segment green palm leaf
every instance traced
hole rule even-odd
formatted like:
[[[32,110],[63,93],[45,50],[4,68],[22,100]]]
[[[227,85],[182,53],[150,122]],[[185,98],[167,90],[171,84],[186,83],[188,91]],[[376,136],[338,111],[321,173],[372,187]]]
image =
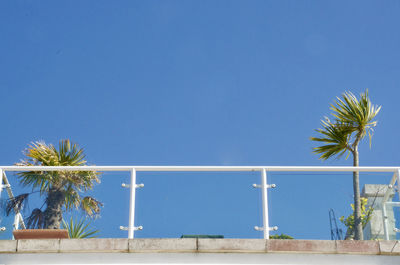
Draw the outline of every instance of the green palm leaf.
[[[361,94],[359,100],[350,92],[345,92],[342,96],[343,99],[337,98],[336,105],[332,104],[331,106],[332,114],[335,118],[341,122],[353,127],[357,133],[359,138],[361,139],[367,134],[369,135],[370,145],[373,132],[373,127],[377,126],[377,121],[373,120],[380,111],[381,107],[373,105],[369,99],[368,90],[366,92]]]
[[[81,218],[81,219],[77,221],[75,220],[71,217],[68,223],[63,218],[62,223],[63,229],[67,229],[70,238],[96,238],[98,233],[99,233],[99,230],[95,230],[90,228],[91,222],[89,221],[85,218]]]
[[[311,137],[310,139],[314,141],[327,143],[326,145],[322,145],[314,148],[314,153],[321,154],[319,159],[325,160],[333,156],[337,156],[339,158],[347,152],[349,152],[349,139],[354,128],[346,124],[338,122],[332,124],[329,119],[324,120],[321,120],[322,128],[316,129],[317,132],[321,134],[321,137]]]
[[[337,97],[335,104],[331,104],[332,115],[336,119],[332,122],[327,118],[321,121],[322,127],[316,130],[320,135],[319,137],[311,137],[310,139],[314,141],[326,143],[326,145],[322,145],[314,148],[313,152],[319,154],[320,154],[320,159],[325,160],[334,156],[340,157],[347,152],[352,152],[361,140],[368,134],[370,146],[373,133],[373,128],[378,124],[374,119],[382,107],[378,106],[372,105],[368,95],[368,89],[366,92],[361,94],[359,100],[355,95],[350,92],[343,93],[342,98]]]

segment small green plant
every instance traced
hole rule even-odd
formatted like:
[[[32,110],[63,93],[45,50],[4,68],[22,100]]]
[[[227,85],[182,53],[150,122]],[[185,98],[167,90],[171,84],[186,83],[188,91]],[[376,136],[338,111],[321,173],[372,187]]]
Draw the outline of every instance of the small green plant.
[[[63,218],[62,222],[62,226],[63,228],[68,230],[69,237],[72,238],[96,238],[98,233],[99,233],[99,230],[96,230],[90,229],[91,222],[86,220],[88,219],[84,217],[77,221],[72,218],[74,217],[71,217],[68,223]]]
[[[294,239],[294,238],[290,236],[285,234],[280,234],[282,235],[272,235],[268,238],[273,239]]]
[[[371,207],[366,207],[367,202],[367,198],[361,197],[361,218],[362,228],[364,228],[369,221],[370,221],[373,210],[373,208]],[[353,213],[346,218],[344,216],[340,217],[340,221],[349,229],[352,231],[354,231],[354,204],[351,204],[351,208],[353,209]]]

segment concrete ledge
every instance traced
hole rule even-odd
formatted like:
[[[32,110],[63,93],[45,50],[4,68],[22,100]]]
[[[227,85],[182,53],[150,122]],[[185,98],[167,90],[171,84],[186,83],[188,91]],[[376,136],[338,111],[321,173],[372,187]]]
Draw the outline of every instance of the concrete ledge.
[[[379,241],[380,253],[384,255],[400,255],[400,241]]]
[[[17,251],[17,241],[15,240],[0,240],[0,253],[12,253]]]
[[[283,252],[287,253],[291,252],[302,253],[315,253],[332,254],[337,253],[336,243],[335,241],[319,240],[292,240],[277,239],[273,240],[267,240],[267,252]]]
[[[60,245],[59,252],[100,252],[106,252],[110,253],[121,252],[128,252],[128,239],[113,239],[109,238],[99,239],[93,238],[95,239],[60,239]]]
[[[175,239],[171,239],[165,238],[163,239],[133,239],[129,240],[129,252],[137,252],[139,253],[148,252],[197,252],[197,239],[193,238]]]
[[[336,254],[373,255],[400,255],[400,241],[341,241],[319,240],[275,240],[253,239],[197,239],[193,238],[179,239],[166,238],[160,239],[118,239],[110,238],[108,239],[37,239],[13,240],[0,240],[0,258],[2,254],[37,253],[131,253],[244,253],[273,253]]]
[[[52,253],[57,252],[59,251],[60,241],[59,239],[25,239],[21,240],[17,240],[17,253]]]
[[[379,243],[378,241],[369,241],[343,240],[341,241],[336,241],[336,244],[338,253],[347,254],[362,254],[375,255],[380,254]]]
[[[217,253],[225,252],[229,252],[256,253],[262,253],[266,252],[266,240],[262,239],[250,239],[252,240],[246,239],[198,239],[198,252],[219,252]]]

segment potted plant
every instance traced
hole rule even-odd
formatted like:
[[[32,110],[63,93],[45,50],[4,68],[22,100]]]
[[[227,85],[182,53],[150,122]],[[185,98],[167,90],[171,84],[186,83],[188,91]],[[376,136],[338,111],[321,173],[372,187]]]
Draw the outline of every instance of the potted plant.
[[[44,198],[44,204],[39,208],[35,208],[25,220],[26,227],[31,229],[13,231],[15,239],[24,238],[54,238],[67,237],[68,233],[65,229],[60,231],[61,225],[63,218],[63,212],[80,208],[90,216],[94,216],[98,214],[102,205],[99,201],[90,196],[81,197],[81,193],[92,189],[95,183],[100,183],[99,179],[100,173],[91,171],[24,171],[16,174],[22,186],[32,186],[32,192],[18,195],[13,199],[8,201],[6,208],[6,215],[10,214],[15,209],[22,209],[30,194],[39,192],[40,196]],[[24,152],[25,159],[16,165],[20,166],[82,166],[86,165],[85,156],[82,149],[77,144],[73,144],[68,140],[60,140],[58,149],[51,144],[47,144],[43,142],[32,142]]]

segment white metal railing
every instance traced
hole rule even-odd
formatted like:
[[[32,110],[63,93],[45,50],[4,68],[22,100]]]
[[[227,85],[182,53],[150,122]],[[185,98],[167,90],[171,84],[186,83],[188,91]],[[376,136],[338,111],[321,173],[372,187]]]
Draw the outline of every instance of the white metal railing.
[[[387,206],[396,207],[400,207],[400,202],[389,202],[388,200],[390,196],[393,192],[393,190],[397,191],[399,195],[399,200],[400,198],[400,169],[397,169],[394,173],[389,185],[388,184],[388,189],[387,189],[382,202],[382,214],[384,230],[385,239],[389,241],[389,227],[387,210]],[[398,233],[400,231],[398,228],[394,227],[394,232]]]
[[[0,168],[0,199],[3,188],[5,188],[9,198],[14,200],[14,195],[13,193],[7,177],[5,171]],[[22,216],[18,208],[16,206],[14,209],[15,214],[14,217],[13,230],[17,230],[20,226],[24,229],[26,229],[26,227]],[[0,228],[1,232],[6,230],[5,226]]]
[[[393,187],[397,180],[399,196],[400,194],[400,167],[367,167],[331,166],[327,167],[319,166],[0,166],[0,174],[4,174],[8,171],[99,171],[123,171],[130,172],[130,185],[124,184],[122,185],[130,189],[129,219],[128,232],[128,238],[134,238],[134,231],[143,228],[140,226],[135,228],[135,206],[136,188],[143,187],[143,184],[136,184],[136,173],[139,172],[260,172],[261,180],[261,185],[254,184],[253,187],[261,188],[262,194],[263,227],[255,227],[256,230],[263,231],[263,237],[268,240],[270,230],[276,230],[278,227],[269,227],[268,202],[267,189],[275,186],[274,184],[269,185],[267,181],[267,173],[270,172],[357,172],[389,172],[394,173],[392,180],[389,187]],[[385,207],[389,194],[386,194],[383,201],[383,212],[385,212]],[[387,228],[388,223],[384,221],[385,236],[388,237]],[[1,197],[2,184],[0,181],[0,195]],[[17,218],[22,219],[19,213]]]

